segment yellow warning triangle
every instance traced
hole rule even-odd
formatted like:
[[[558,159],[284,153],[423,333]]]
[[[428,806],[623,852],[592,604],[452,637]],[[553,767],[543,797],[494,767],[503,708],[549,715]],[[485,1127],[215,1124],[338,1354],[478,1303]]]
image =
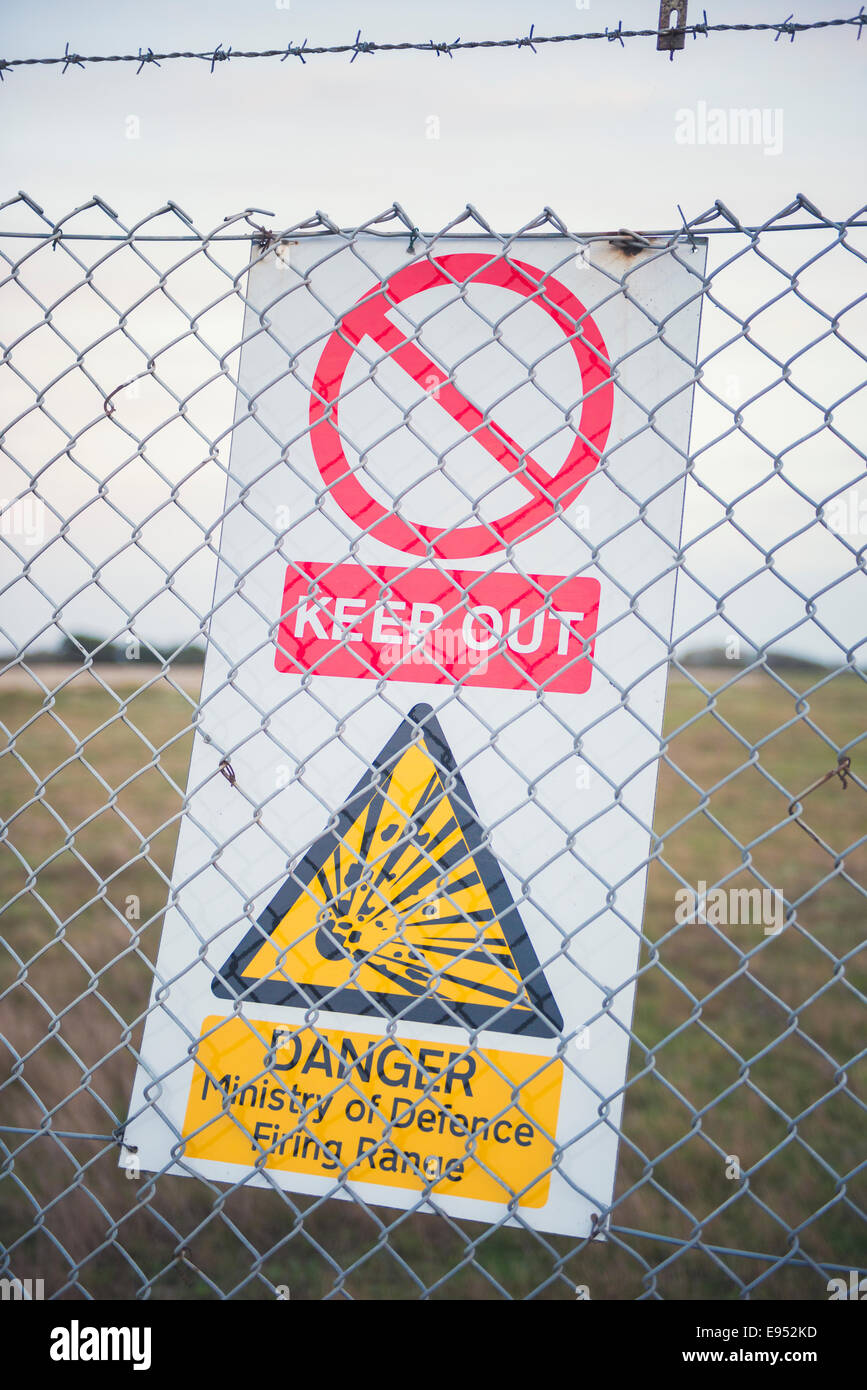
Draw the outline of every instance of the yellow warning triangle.
[[[459,1024],[550,1037],[563,1024],[500,868],[485,846],[474,807],[430,706],[418,705],[410,712],[348,799],[334,826],[309,850],[216,978],[212,988],[220,997],[418,1021]]]

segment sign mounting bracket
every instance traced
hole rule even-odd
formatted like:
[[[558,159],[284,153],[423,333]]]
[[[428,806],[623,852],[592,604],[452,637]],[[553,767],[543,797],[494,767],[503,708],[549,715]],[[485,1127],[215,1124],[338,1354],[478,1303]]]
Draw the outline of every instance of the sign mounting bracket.
[[[683,50],[685,46],[688,0],[660,0],[658,27],[657,50],[669,52],[670,60],[673,60],[674,52]]]

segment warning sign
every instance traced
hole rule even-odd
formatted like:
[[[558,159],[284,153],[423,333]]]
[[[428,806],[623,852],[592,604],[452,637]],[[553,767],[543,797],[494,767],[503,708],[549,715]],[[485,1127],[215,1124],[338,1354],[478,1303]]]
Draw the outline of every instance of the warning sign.
[[[559,234],[420,240],[410,258],[403,237],[302,231],[283,254],[258,248],[248,279],[238,397],[206,661],[172,882],[125,1137],[145,1170],[301,1193],[582,1237],[601,1233],[614,1190],[679,559],[705,245],[624,247],[599,238],[583,251]]]
[[[470,1027],[551,1038],[563,1024],[501,870],[485,846],[474,805],[430,706],[416,706],[380,753],[336,817],[336,824],[309,849],[236,951],[229,957],[212,987],[217,996],[307,1008],[314,1005],[339,1011],[435,1023],[464,1023]]]
[[[523,1053],[441,1047],[328,1027],[289,1029],[278,1023],[217,1016],[205,1018],[184,1121],[185,1157],[319,1176],[343,1174],[355,1181],[498,1202],[516,1197],[521,1208],[543,1206],[549,1187],[563,1068]]]

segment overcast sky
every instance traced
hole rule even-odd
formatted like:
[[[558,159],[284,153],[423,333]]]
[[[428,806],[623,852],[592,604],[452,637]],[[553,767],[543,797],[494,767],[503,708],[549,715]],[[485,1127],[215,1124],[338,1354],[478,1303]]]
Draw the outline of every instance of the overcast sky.
[[[481,50],[438,58],[426,53],[326,56],[309,61],[239,60],[216,67],[181,61],[145,69],[137,79],[131,66],[15,69],[3,83],[0,130],[5,189],[23,188],[55,215],[98,192],[129,220],[171,196],[203,225],[249,204],[265,207],[287,224],[320,207],[348,226],[398,199],[424,227],[440,226],[470,200],[500,225],[512,228],[549,203],[575,228],[675,224],[678,202],[692,215],[721,197],[748,219],[761,220],[801,190],[841,214],[855,204],[863,177],[863,101],[867,44],[852,31],[829,30],[774,41],[772,34],[726,34],[691,40],[672,63],[648,39],[524,50]],[[364,39],[489,38],[526,33],[531,20],[540,34],[656,25],[657,0],[532,0],[463,0],[275,0],[151,0],[145,5],[127,0],[5,0],[0,19],[0,51],[6,57],[55,55],[64,51],[111,53],[152,49],[268,48],[303,39],[325,44]],[[769,108],[783,112],[783,151],[675,144],[676,112],[702,101],[709,106]],[[780,21],[787,11],[774,0],[713,0],[708,7],[711,22]],[[797,18],[831,18],[857,12],[854,0],[807,0]],[[440,139],[426,139],[429,116],[439,117]],[[131,114],[140,121],[140,139],[126,138]],[[692,1],[689,20],[701,20],[701,9]]]
[[[721,198],[747,223],[760,223],[802,191],[836,220],[864,204],[864,98],[867,43],[850,30],[829,30],[774,40],[771,34],[725,34],[691,40],[672,63],[647,39],[513,50],[460,51],[451,59],[426,53],[325,56],[308,61],[233,60],[209,72],[205,63],[171,62],[136,73],[132,65],[15,68],[0,87],[0,201],[23,188],[55,218],[98,193],[130,224],[171,197],[204,229],[248,205],[268,210],[274,226],[287,226],[321,208],[344,227],[365,221],[397,200],[421,228],[436,230],[471,202],[500,230],[515,230],[549,204],[576,231],[667,228],[678,224],[677,203],[691,217]],[[182,49],[278,47],[291,42],[336,43],[361,38],[383,41],[505,37],[525,33],[532,21],[539,33],[656,25],[657,0],[550,0],[453,3],[238,0],[62,3],[6,0],[0,18],[0,54],[8,58],[51,56],[69,50],[90,54]],[[789,493],[756,495],[749,521],[759,539],[805,524],[811,499],[855,476],[858,455],[820,439],[809,458],[821,457],[832,483],[802,505]],[[688,121],[706,122],[716,107],[762,110],[763,138],[753,145],[684,143]],[[849,557],[822,537],[791,552],[794,581],[812,593],[851,568]],[[840,256],[820,268],[825,307],[834,312],[863,291]],[[785,19],[786,7],[764,0],[742,3],[711,0],[711,23]],[[798,602],[775,614],[773,600],[756,588],[739,596],[743,613],[760,614],[759,639],[797,619]],[[849,584],[826,600],[827,620],[845,643],[858,640],[857,596]],[[730,579],[733,560],[718,533],[706,556],[705,578],[720,590]],[[832,358],[813,357],[811,371],[822,405],[843,393]],[[835,644],[820,632],[801,629],[788,640],[790,648],[833,660]],[[796,18],[831,18],[857,12],[852,0],[808,0]],[[687,497],[687,535],[714,518],[706,498]],[[745,271],[739,288],[745,312],[773,290]],[[864,406],[848,405],[844,429],[864,447]],[[685,629],[700,613],[697,593],[680,586]],[[724,471],[741,485],[751,477],[746,457],[732,455]],[[787,414],[778,402],[763,418],[768,439]],[[728,237],[712,240],[709,266],[718,264]],[[803,324],[789,318],[782,333],[796,342]],[[75,620],[101,622],[99,610],[85,606]],[[787,263],[797,263],[793,236],[785,240]],[[16,478],[0,476],[0,496],[7,496]],[[804,322],[804,342],[817,330]],[[693,0],[689,20],[702,18]]]

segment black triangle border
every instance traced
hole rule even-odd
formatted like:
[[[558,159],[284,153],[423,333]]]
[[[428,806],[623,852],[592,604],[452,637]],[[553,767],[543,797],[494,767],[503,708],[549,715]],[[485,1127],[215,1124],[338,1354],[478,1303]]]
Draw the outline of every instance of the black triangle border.
[[[337,824],[313,844],[213,980],[211,990],[218,998],[304,1009],[319,1008],[361,1016],[399,1018],[402,1022],[458,1025],[516,1035],[550,1038],[561,1032],[564,1023],[499,864],[483,841],[476,809],[431,705],[415,704],[357,784],[336,816]],[[430,996],[415,1001],[405,995],[291,983],[269,979],[256,985],[244,980],[244,971],[333,851],[336,836],[345,837],[364,805],[377,793],[377,774],[386,773],[421,733],[440,776],[454,779],[449,800],[488,893],[533,1008],[531,1012],[449,1001],[448,1008]]]

